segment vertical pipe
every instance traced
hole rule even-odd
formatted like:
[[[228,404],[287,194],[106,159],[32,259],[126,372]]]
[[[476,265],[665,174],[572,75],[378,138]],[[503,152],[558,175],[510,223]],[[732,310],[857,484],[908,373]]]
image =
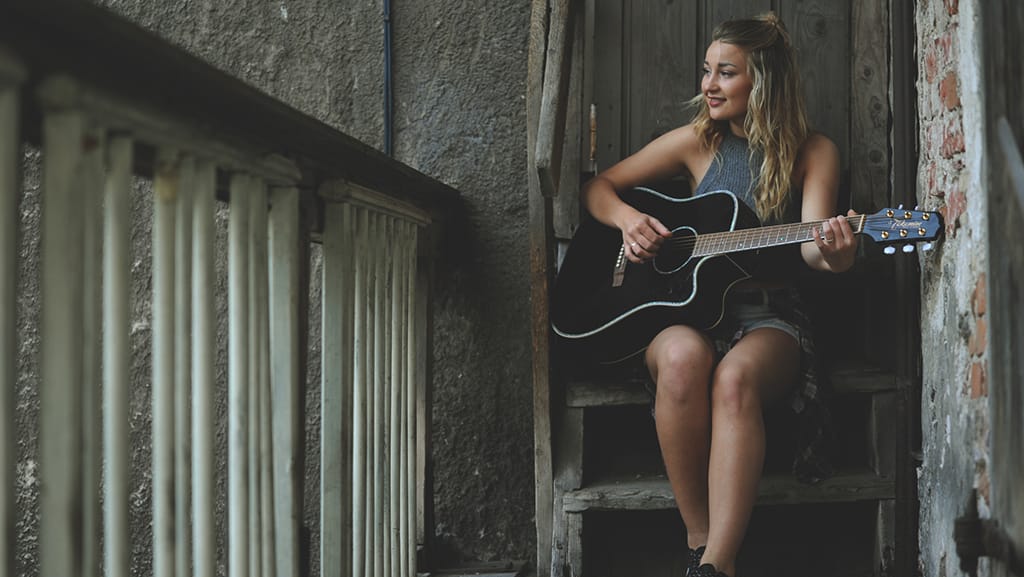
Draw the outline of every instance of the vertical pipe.
[[[73,108],[78,89],[69,78],[55,77],[46,81],[40,92],[44,106],[43,137],[44,156],[42,206],[42,303],[40,472],[42,488],[40,499],[40,576],[61,577],[77,574],[82,566],[81,549],[81,409],[82,355],[80,343],[82,335],[82,231],[80,197],[75,189],[76,168],[80,162],[83,134],[83,116]]]
[[[191,506],[191,460],[192,456],[191,397],[192,358],[191,301],[193,191],[195,184],[195,159],[185,155],[181,160],[175,219],[175,374],[174,429],[176,440],[174,446],[175,478],[175,538],[176,548],[175,574],[179,577],[189,577],[192,571],[190,510]]]
[[[321,467],[321,539],[322,543],[321,572],[326,577],[336,577],[353,574],[352,495],[353,491],[352,432],[353,364],[354,360],[353,319],[356,314],[354,291],[356,284],[354,280],[353,208],[350,204],[328,203],[325,208],[322,335],[322,406]]]
[[[196,166],[193,208],[192,279],[192,322],[193,344],[192,354],[193,388],[192,424],[193,436],[192,471],[193,477],[194,577],[215,577],[214,493],[213,447],[214,443],[213,394],[215,385],[214,368],[216,343],[214,321],[214,295],[211,289],[214,284],[214,224],[216,173],[215,167],[210,161],[199,161]]]
[[[367,513],[366,509],[367,491],[367,449],[366,430],[368,401],[367,386],[370,369],[367,365],[367,338],[369,331],[367,289],[369,277],[365,252],[367,248],[366,231],[368,224],[367,210],[354,206],[356,238],[353,244],[354,272],[354,336],[353,423],[353,561],[352,574],[357,577],[366,575],[366,566],[368,537],[366,527]]]
[[[18,170],[20,158],[19,112],[18,89],[24,75],[20,65],[6,51],[0,50],[0,492],[0,575],[14,575],[14,533],[16,513],[14,509],[15,433],[14,425],[17,334],[17,303],[16,299],[18,263],[19,202],[20,195]]]
[[[303,414],[299,309],[301,272],[299,242],[299,193],[296,187],[285,187],[272,190],[269,230],[270,272],[269,276],[270,324],[269,328],[271,369],[274,487],[274,511],[276,543],[276,575],[299,575],[300,567],[299,531],[302,515],[302,484]]]
[[[130,264],[129,257],[130,235],[130,198],[133,155],[133,141],[127,136],[114,136],[109,142],[104,207],[103,335],[104,457],[105,468],[104,483],[104,529],[105,567],[108,575],[123,576],[128,574],[129,549],[128,504],[129,457],[128,446],[130,339]]]
[[[83,323],[82,346],[83,352],[82,417],[83,473],[82,483],[83,501],[83,564],[81,570],[81,577],[96,577],[101,566],[100,533],[102,529],[102,515],[100,504],[102,456],[101,395],[100,383],[101,379],[102,299],[101,289],[102,273],[102,226],[101,197],[104,186],[104,167],[105,145],[102,130],[89,130],[83,143],[83,156],[78,179],[82,204],[83,236]]]
[[[173,577],[175,557],[175,487],[174,464],[175,348],[175,219],[180,176],[177,150],[164,148],[159,150],[154,180],[153,257],[153,330],[152,433],[153,455],[153,569],[155,577]]]
[[[248,422],[249,346],[249,249],[249,176],[235,173],[231,178],[230,191],[229,245],[229,392],[228,468],[229,477],[228,500],[229,504],[228,569],[230,577],[249,577],[249,556],[248,437]]]
[[[262,516],[261,512],[260,435],[259,426],[260,404],[260,383],[262,379],[262,366],[260,350],[261,301],[260,280],[261,261],[265,263],[265,255],[260,250],[260,240],[265,229],[265,185],[261,178],[250,177],[249,230],[249,273],[248,278],[249,300],[249,330],[248,334],[249,356],[249,376],[247,392],[248,403],[249,503],[249,568],[251,577],[260,577],[262,554],[261,539]]]

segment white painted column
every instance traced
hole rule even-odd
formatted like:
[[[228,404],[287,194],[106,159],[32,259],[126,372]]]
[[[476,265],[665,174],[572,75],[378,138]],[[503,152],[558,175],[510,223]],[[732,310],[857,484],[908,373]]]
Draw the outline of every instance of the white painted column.
[[[372,522],[371,527],[372,549],[372,569],[368,574],[374,577],[383,577],[383,502],[382,497],[386,488],[383,473],[383,450],[384,410],[386,363],[385,353],[386,331],[385,302],[386,272],[384,261],[387,257],[381,244],[384,237],[384,217],[379,213],[374,212],[371,216],[372,223],[369,255],[374,271],[373,297],[372,304],[374,309],[373,374],[371,433],[372,439],[373,457],[371,470],[372,498]]]
[[[249,262],[249,364],[250,376],[248,385],[249,493],[249,568],[251,577],[260,577],[262,565],[261,457],[260,412],[260,397],[263,368],[261,347],[262,301],[266,291],[261,289],[261,278],[265,278],[266,253],[260,238],[265,238],[266,224],[266,197],[264,181],[257,177],[250,177]]]
[[[108,166],[104,201],[103,352],[104,490],[104,544],[106,573],[111,576],[127,576],[130,549],[128,520],[129,504],[129,449],[128,445],[130,341],[130,200],[133,154],[133,141],[127,136],[116,136],[110,139],[108,147]]]
[[[229,320],[228,461],[228,517],[229,524],[228,547],[228,573],[230,577],[249,577],[249,510],[248,397],[250,377],[249,362],[249,252],[250,188],[248,175],[238,173],[232,176],[230,189],[229,252]]]
[[[427,308],[419,306],[422,300],[417,291],[417,281],[419,274],[417,225],[409,224],[408,229],[408,251],[406,256],[409,265],[407,271],[407,336],[408,346],[406,350],[406,422],[407,428],[405,442],[406,447],[405,478],[407,510],[404,522],[407,526],[406,573],[408,577],[416,577],[416,553],[419,528],[418,516],[420,510],[418,476],[420,459],[427,457],[420,454],[420,443],[424,437],[420,432],[421,423],[419,419],[422,406],[417,397],[420,385],[426,386],[426,378],[422,369],[425,363],[420,363],[421,355],[430,354],[425,349],[426,335],[425,320],[420,314]],[[429,425],[428,418],[422,418],[423,428]]]
[[[405,266],[404,257],[405,251],[404,222],[395,220],[389,240],[392,246],[390,251],[392,326],[390,348],[392,352],[389,370],[391,377],[390,399],[389,458],[390,513],[388,521],[389,542],[388,559],[389,575],[401,576],[404,551],[400,520],[403,508],[402,483],[402,447],[404,427],[404,356],[407,349],[405,341]]]
[[[270,352],[269,256],[268,188],[262,181],[255,197],[258,208],[253,226],[257,232],[255,236],[256,292],[258,327],[257,334],[259,377],[255,382],[258,402],[259,500],[260,519],[259,534],[261,573],[269,577],[275,575],[276,566],[275,555],[274,520],[273,452],[272,439]]]
[[[353,464],[353,373],[359,347],[355,341],[353,325],[358,310],[356,292],[354,208],[347,204],[326,203],[323,245],[321,434],[321,572],[325,577],[340,577],[360,573],[353,570],[353,486],[356,480]],[[362,533],[359,525],[354,533]]]
[[[301,275],[299,225],[299,192],[295,187],[272,188],[269,221],[270,376],[272,409],[274,513],[276,545],[276,575],[298,575],[300,570],[300,529],[302,517],[302,490],[304,478],[302,469],[304,441],[303,391],[301,369],[300,327]]]
[[[16,459],[14,417],[16,400],[17,350],[17,292],[20,216],[19,203],[20,195],[19,168],[21,160],[19,127],[20,115],[18,91],[24,75],[22,68],[12,55],[0,48],[0,492],[0,575],[14,575],[14,531],[16,515],[14,493]]]
[[[176,440],[174,447],[175,479],[175,574],[179,577],[189,577],[192,573],[191,522],[191,475],[192,441],[191,413],[192,343],[191,303],[193,190],[195,185],[195,158],[186,154],[180,161],[178,194],[175,205],[175,313],[174,319],[175,353],[174,430]]]
[[[162,147],[158,151],[153,186],[154,190],[152,259],[153,263],[152,344],[152,365],[153,526],[153,573],[155,577],[173,577],[176,554],[175,531],[175,385],[176,379],[175,326],[175,257],[176,247],[175,236],[176,204],[179,196],[180,168],[178,150]]]
[[[201,160],[196,165],[192,223],[193,238],[192,247],[192,369],[193,379],[192,420],[192,467],[194,543],[194,577],[215,577],[216,539],[213,514],[214,508],[214,400],[215,380],[214,365],[217,347],[214,318],[214,228],[216,169],[212,162]]]
[[[372,381],[372,369],[369,361],[371,349],[368,343],[372,340],[372,325],[368,294],[372,284],[372,277],[366,254],[369,243],[368,237],[369,218],[366,209],[354,207],[356,236],[353,246],[355,265],[355,286],[354,345],[353,422],[353,566],[352,574],[357,577],[367,575],[367,566],[371,544],[369,529],[370,516],[367,510],[368,493],[369,489],[368,462],[369,455],[367,435],[370,385]]]
[[[391,562],[392,538],[390,527],[391,512],[393,502],[391,498],[395,478],[391,476],[392,453],[391,448],[391,429],[399,423],[392,418],[392,393],[394,386],[392,367],[393,357],[397,353],[392,345],[395,330],[393,309],[394,291],[393,262],[395,258],[394,228],[395,218],[387,215],[383,215],[381,235],[378,241],[380,254],[378,258],[381,268],[383,283],[380,305],[383,313],[382,323],[384,330],[382,346],[383,360],[381,369],[383,384],[380,412],[381,416],[379,425],[381,436],[380,448],[381,456],[378,465],[380,485],[380,500],[382,504],[379,520],[378,542],[379,564],[378,575],[390,577],[394,575]]]
[[[82,469],[81,408],[82,356],[82,221],[81,200],[75,180],[82,153],[83,117],[75,108],[78,90],[74,82],[64,76],[47,79],[39,91],[44,109],[43,132],[44,154],[42,204],[42,291],[40,457],[41,494],[40,499],[40,576],[45,577],[62,577],[78,574],[82,565],[81,519],[82,499],[80,482]]]
[[[102,242],[103,222],[101,203],[105,180],[105,136],[101,130],[93,128],[86,132],[83,143],[83,154],[78,180],[82,205],[83,235],[83,331],[81,343],[83,351],[82,441],[83,467],[82,485],[83,499],[83,562],[80,575],[84,577],[98,576],[101,566],[101,549],[102,513],[100,503],[102,459],[102,393],[101,389],[102,295],[101,291],[103,270]]]

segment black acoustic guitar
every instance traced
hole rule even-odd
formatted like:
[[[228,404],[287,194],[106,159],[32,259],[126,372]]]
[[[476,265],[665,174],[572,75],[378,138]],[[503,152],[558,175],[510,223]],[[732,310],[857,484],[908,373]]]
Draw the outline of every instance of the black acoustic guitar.
[[[622,194],[623,200],[644,213],[655,215],[672,233],[652,260],[639,265],[627,261],[620,231],[593,220],[583,222],[570,243],[554,285],[551,306],[552,327],[562,353],[597,363],[616,363],[643,351],[658,332],[671,325],[684,324],[702,329],[714,328],[723,317],[725,298],[730,288],[740,281],[751,277],[761,249],[813,241],[813,229],[820,229],[824,221],[762,226],[752,211],[730,191],[719,191],[687,199],[676,199],[646,188],[637,188]],[[853,230],[880,243],[899,243],[912,250],[912,242],[931,242],[942,232],[942,218],[938,213],[885,208],[872,215],[846,216]],[[886,247],[886,252],[894,252],[894,247]]]

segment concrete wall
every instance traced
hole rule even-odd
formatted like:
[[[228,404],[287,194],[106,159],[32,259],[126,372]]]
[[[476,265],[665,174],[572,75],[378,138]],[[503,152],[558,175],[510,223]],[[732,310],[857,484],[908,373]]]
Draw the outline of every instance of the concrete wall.
[[[990,459],[987,377],[988,354],[986,293],[987,249],[987,201],[984,177],[983,91],[979,16],[981,0],[919,0],[916,10],[919,68],[920,156],[918,194],[922,206],[943,211],[947,235],[937,252],[922,257],[922,340],[923,374],[922,417],[924,460],[919,470],[920,520],[920,559],[924,576],[960,575],[952,534],[953,520],[962,512],[971,487],[978,487],[983,517],[988,501],[988,467]],[[982,574],[988,574],[983,561]]]
[[[532,434],[527,235],[525,88],[529,3],[476,4],[452,0],[417,2],[392,0],[394,47],[394,150],[397,159],[462,191],[464,207],[443,242],[435,290],[433,454],[436,513],[434,532],[443,560],[534,559]],[[375,147],[383,148],[384,43],[382,2],[211,0],[159,3],[136,0],[96,0],[103,5],[288,104]],[[25,512],[19,520],[19,569],[32,576],[37,573],[38,473],[34,427],[38,410],[37,289],[39,154],[26,151],[23,215],[23,255],[20,330],[23,351],[18,383],[19,416],[18,501]],[[133,343],[138,353],[133,363],[131,446],[139,470],[132,481],[133,546],[140,574],[148,574],[149,450],[148,263],[147,185],[139,182],[134,200],[138,226],[133,233],[133,272],[138,280],[134,300]],[[306,525],[312,529],[312,547],[318,547],[319,363],[319,309],[311,313]],[[319,251],[313,250],[311,265],[315,281],[320,272]],[[219,438],[223,446],[226,414],[221,406]],[[217,379],[226,389],[226,374],[221,363]],[[223,500],[226,494],[222,477],[217,483]],[[311,290],[316,308],[318,285]]]

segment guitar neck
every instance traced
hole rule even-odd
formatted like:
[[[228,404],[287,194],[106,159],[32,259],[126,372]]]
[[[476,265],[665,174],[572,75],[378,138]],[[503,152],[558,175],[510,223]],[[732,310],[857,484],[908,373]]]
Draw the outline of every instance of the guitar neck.
[[[813,230],[818,229],[820,233],[823,224],[826,220],[777,225],[698,235],[692,256],[699,257],[717,255],[807,242],[813,240]],[[853,229],[856,235],[862,232],[866,214],[844,217]]]

